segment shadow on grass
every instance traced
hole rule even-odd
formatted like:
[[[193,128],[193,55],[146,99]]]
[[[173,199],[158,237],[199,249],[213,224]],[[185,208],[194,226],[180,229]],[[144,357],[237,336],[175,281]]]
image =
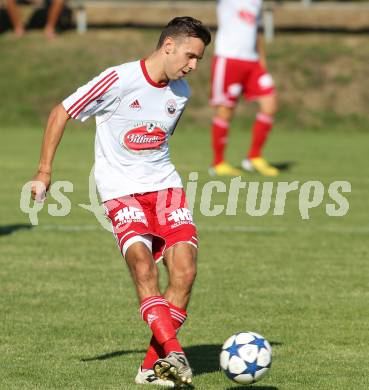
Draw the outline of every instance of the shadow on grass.
[[[274,386],[262,386],[258,385],[252,386],[248,385],[246,386],[234,385],[236,386],[228,387],[224,390],[262,390],[278,390],[278,388]]]
[[[184,348],[186,354],[190,362],[194,372],[196,376],[197,375],[219,371],[219,356],[221,349],[221,345],[204,344],[206,345],[189,346],[191,347]],[[122,350],[118,351],[115,351],[100,355],[92,357],[84,358],[80,359],[81,362],[100,361],[109,360],[107,359],[115,358],[129,354],[142,354],[142,358],[146,351],[147,350]]]
[[[280,346],[284,344],[282,342],[274,341],[270,341],[270,345],[273,347],[274,346]]]
[[[142,354],[146,352],[146,350],[118,350],[120,351],[115,351],[100,355],[97,355],[92,357],[84,358],[80,359],[81,362],[100,361],[108,360],[109,359],[118,357],[130,354],[135,354],[142,353]]]
[[[201,345],[186,347],[184,349],[195,375],[198,375],[215,372],[220,370],[219,361],[219,357],[221,350],[221,345],[205,344],[206,345]],[[271,342],[271,346],[282,345],[282,343],[278,342]]]
[[[270,165],[276,168],[280,171],[287,171],[297,164],[295,161],[284,161],[280,162],[270,162]],[[243,169],[240,165],[236,166],[236,167],[242,171]]]
[[[292,166],[296,165],[296,162],[294,161],[284,161],[286,162],[281,162],[271,163],[271,165],[281,171],[288,171]]]
[[[212,344],[207,344],[203,345],[191,346],[184,349],[192,368],[195,375],[199,375],[209,373],[216,372],[220,370],[219,363],[219,355],[221,351],[221,346]]]
[[[11,234],[19,230],[29,230],[33,228],[33,225],[29,224],[9,224],[11,225],[6,225],[0,226],[0,236],[10,235]]]
[[[205,344],[203,345],[197,345],[184,348],[186,354],[191,364],[195,375],[198,375],[215,372],[219,371],[219,355],[221,351],[221,344]],[[129,354],[144,354],[147,350],[122,350],[118,351],[115,351],[100,355],[80,359],[81,362],[99,361],[103,361],[108,359],[115,358]],[[248,385],[247,389],[264,390],[278,390],[274,387],[249,387]],[[282,343],[273,341],[270,345],[275,346],[282,345]],[[241,390],[243,388],[238,386],[237,388]]]

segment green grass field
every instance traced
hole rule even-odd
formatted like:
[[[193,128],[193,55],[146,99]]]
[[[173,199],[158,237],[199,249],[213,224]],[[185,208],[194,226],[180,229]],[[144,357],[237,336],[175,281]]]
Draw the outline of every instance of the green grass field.
[[[197,280],[189,310],[189,318],[179,336],[195,371],[194,383],[197,389],[246,389],[229,381],[219,369],[218,357],[223,341],[235,332],[251,330],[263,334],[273,345],[273,366],[268,377],[247,389],[268,390],[362,390],[369,388],[368,319],[368,194],[369,180],[367,176],[369,136],[366,132],[367,116],[353,111],[344,117],[325,108],[323,114],[311,109],[309,118],[295,114],[298,103],[282,110],[265,153],[272,162],[290,162],[290,168],[273,181],[322,181],[326,190],[322,204],[310,211],[310,220],[302,220],[298,206],[298,190],[288,195],[284,216],[273,216],[272,208],[265,216],[253,217],[245,213],[245,190],[240,192],[237,216],[206,217],[199,212],[201,187],[210,180],[206,170],[210,160],[208,122],[210,118],[198,80],[208,81],[204,70],[192,82],[202,98],[196,97],[194,110],[187,111],[171,142],[171,156],[186,183],[191,171],[199,172],[198,193],[194,216],[199,229],[200,249]],[[68,180],[74,184],[74,192],[66,195],[71,199],[71,213],[64,217],[49,217],[46,205],[39,215],[39,225],[31,228],[28,217],[19,210],[20,189],[32,176],[36,167],[42,135],[42,126],[47,110],[84,77],[70,72],[76,64],[92,73],[95,63],[118,59],[119,50],[104,44],[106,57],[102,59],[91,47],[78,58],[70,58],[71,51],[77,50],[81,37],[69,45],[71,34],[59,38],[54,47],[45,47],[34,34],[19,43],[5,36],[0,43],[6,58],[0,65],[2,91],[8,99],[0,109],[1,126],[0,165],[2,174],[0,198],[0,293],[1,315],[0,338],[0,389],[138,389],[133,380],[151,335],[140,317],[132,283],[111,234],[100,227],[94,215],[77,204],[89,204],[88,177],[93,161],[94,122],[90,121],[84,126],[69,126],[56,157],[53,180]],[[351,205],[345,217],[328,217],[324,205],[332,202],[327,193],[328,184],[336,180],[350,181],[353,191],[345,195]],[[244,129],[240,118],[232,129],[229,159],[237,166],[249,141],[249,130]],[[316,45],[314,39],[304,47],[297,41],[285,37],[273,48],[271,66],[278,69],[281,54],[292,46],[306,52]],[[322,40],[320,50],[333,58],[332,41],[337,44],[338,57],[348,41],[332,37]],[[114,41],[110,35],[99,31],[97,44]],[[226,194],[214,194],[213,203],[226,204]],[[31,50],[38,54],[29,61],[19,62],[22,53],[27,56]],[[244,181],[269,181],[254,175],[244,175]],[[252,116],[239,113],[249,126]],[[41,60],[56,67],[40,67]],[[13,78],[5,78],[13,64]],[[165,269],[160,265],[163,285],[165,281]],[[144,35],[148,41],[153,33],[149,31]],[[296,127],[300,117],[302,130]],[[97,40],[93,34],[86,39]],[[62,74],[58,80],[56,69]]]

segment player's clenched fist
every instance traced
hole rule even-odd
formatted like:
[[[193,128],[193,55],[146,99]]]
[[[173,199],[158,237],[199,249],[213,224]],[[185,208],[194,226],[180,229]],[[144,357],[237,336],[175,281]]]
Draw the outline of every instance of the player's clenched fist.
[[[46,193],[48,190],[50,186],[51,180],[51,173],[39,172],[34,176],[33,180],[32,178],[31,193],[32,199],[36,200],[36,202],[42,202],[44,201],[46,197]]]

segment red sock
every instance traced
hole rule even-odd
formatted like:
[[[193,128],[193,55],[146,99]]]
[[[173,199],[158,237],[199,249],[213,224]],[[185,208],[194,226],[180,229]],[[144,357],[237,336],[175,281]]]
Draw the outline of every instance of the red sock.
[[[185,309],[182,309],[174,305],[170,302],[168,302],[170,310],[171,317],[172,319],[172,323],[176,331],[177,334],[180,328],[186,320],[187,316],[187,313]]]
[[[157,342],[163,349],[166,355],[173,351],[180,352],[184,352],[176,337],[176,332],[172,322],[171,315],[168,302],[161,296],[153,296],[143,300],[141,303],[140,310],[142,317],[148,324]]]
[[[142,365],[142,369],[152,369],[153,366],[156,360],[161,357],[165,357],[165,353],[163,349],[157,341],[154,336],[152,336],[149,347]],[[177,333],[187,318],[187,314],[185,310],[178,307],[168,302],[170,309],[171,317],[173,326]]]
[[[213,165],[216,165],[220,163],[224,160],[224,154],[225,148],[227,144],[227,139],[229,127],[229,122],[225,121],[225,120],[218,117],[214,117],[212,125],[212,144],[213,152],[214,156]]]
[[[262,113],[258,113],[256,117],[256,121],[254,123],[252,131],[252,140],[250,149],[248,154],[248,158],[253,158],[261,156],[261,151],[267,139],[269,131],[271,130],[273,122],[273,117]]]

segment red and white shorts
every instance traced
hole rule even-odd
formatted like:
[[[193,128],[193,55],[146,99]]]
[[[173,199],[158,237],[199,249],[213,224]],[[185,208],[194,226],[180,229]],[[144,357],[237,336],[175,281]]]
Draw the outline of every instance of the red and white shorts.
[[[184,189],[180,188],[171,188],[166,190],[129,195],[115,199],[109,200],[104,203],[106,214],[111,221],[118,246],[124,257],[129,246],[136,242],[143,242],[152,252],[155,261],[159,261],[163,256],[165,250],[180,242],[186,242],[196,247],[198,243],[196,228],[193,222],[191,213],[187,206]]]
[[[272,78],[258,61],[250,61],[220,57],[215,56],[212,61],[211,84],[211,104],[215,106],[219,105],[231,107],[235,106],[241,94],[243,94],[245,99],[250,100],[254,100],[260,97],[273,94],[275,90],[274,83]]]

